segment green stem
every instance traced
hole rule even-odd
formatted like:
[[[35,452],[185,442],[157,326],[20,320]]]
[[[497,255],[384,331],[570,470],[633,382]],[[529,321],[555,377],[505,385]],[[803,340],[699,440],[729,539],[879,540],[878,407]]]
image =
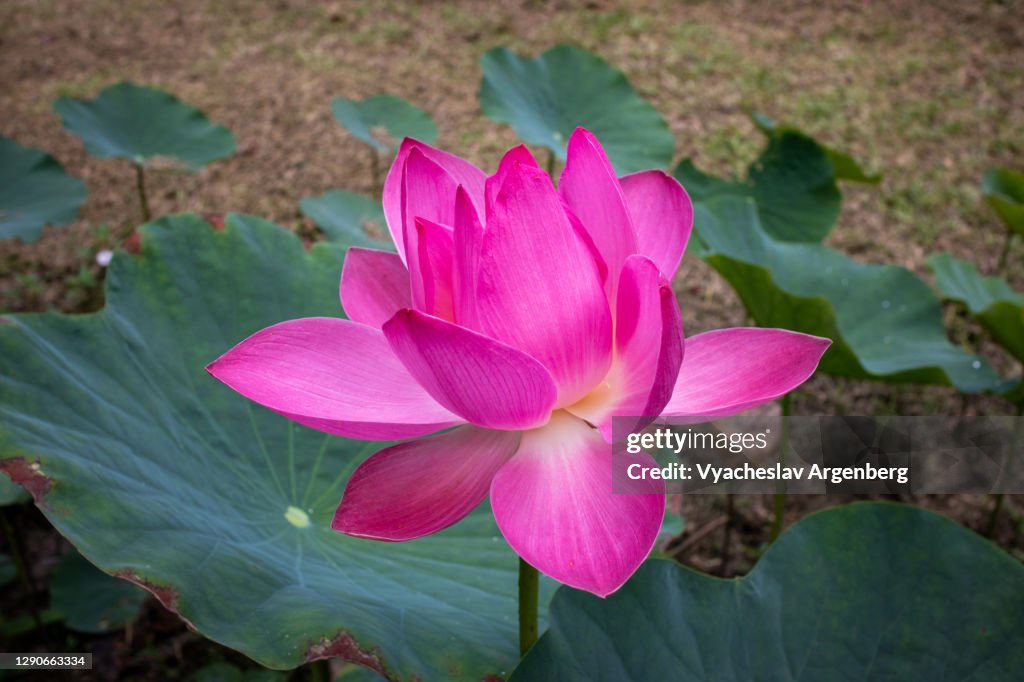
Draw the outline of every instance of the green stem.
[[[136,178],[136,186],[139,197],[143,220],[144,223],[148,223],[151,219],[151,213],[147,197],[145,182],[144,169],[141,164],[135,164]]]
[[[993,496],[994,500],[994,504],[990,513],[985,535],[990,538],[993,536],[1001,509],[1003,504],[1003,493],[997,493]]]
[[[381,173],[379,153],[376,149],[370,148],[371,158],[371,172],[374,196],[379,196],[382,191]]]
[[[547,171],[549,175],[554,179],[555,160],[555,154],[549,148],[547,159]]]
[[[731,536],[732,528],[735,522],[735,516],[734,499],[732,493],[726,492],[726,519],[720,555],[719,575],[724,577],[728,567]]]
[[[1004,501],[1004,497],[1003,493],[997,493],[993,495],[994,503],[989,517],[985,534],[989,538],[993,537]],[[1013,431],[1011,448],[1015,449],[1019,439],[1020,425],[1020,420],[1024,415],[1024,402],[1016,404],[1018,420]],[[1003,467],[1006,466],[1004,461]]]
[[[769,543],[773,543],[781,533],[783,524],[786,499],[785,483],[780,481],[777,485],[777,489],[774,498],[774,518],[770,533]],[[779,463],[784,465],[786,460],[786,454],[788,447],[788,426],[787,419],[790,415],[791,407],[791,394],[787,394],[781,399],[782,425],[782,432],[780,438]]]
[[[997,274],[1001,275],[1005,274],[1005,269],[1013,240],[1015,234],[1008,230],[1006,232],[1006,236],[998,264]]]
[[[518,593],[519,597],[519,620],[520,654],[524,655],[536,641],[538,636],[538,597],[539,575],[536,569],[520,558],[519,565]]]

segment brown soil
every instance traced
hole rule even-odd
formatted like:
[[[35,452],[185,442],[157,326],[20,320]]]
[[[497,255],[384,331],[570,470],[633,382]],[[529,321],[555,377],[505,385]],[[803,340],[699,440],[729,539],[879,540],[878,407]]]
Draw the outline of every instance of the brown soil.
[[[633,2],[626,10],[611,2],[352,2],[145,1],[6,0],[0,8],[0,133],[49,152],[90,187],[80,219],[67,228],[50,228],[36,244],[0,243],[0,311],[86,311],[102,305],[102,270],[94,261],[96,250],[116,246],[140,221],[129,163],[92,159],[50,109],[57,95],[91,96],[114,81],[130,80],[167,89],[234,130],[239,153],[194,174],[151,172],[150,197],[155,215],[178,211],[253,213],[309,235],[314,228],[297,212],[299,199],[336,187],[367,193],[373,191],[368,151],[333,121],[328,103],[333,96],[365,97],[386,89],[430,111],[440,127],[440,144],[488,168],[516,140],[511,130],[483,118],[476,100],[482,52],[502,44],[532,55],[565,41],[593,50],[624,70],[636,88],[665,116],[677,140],[677,154],[716,174],[741,173],[762,144],[747,112],[761,110],[852,153],[885,176],[880,187],[846,186],[844,212],[828,243],[864,261],[899,263],[928,277],[923,265],[928,254],[945,249],[993,271],[1002,241],[1002,226],[980,201],[978,186],[983,169],[997,164],[1019,168],[1024,150],[1024,5],[1018,0],[976,3],[858,2]],[[796,415],[837,412],[871,414],[1009,413],[1009,404],[993,397],[961,397],[951,389],[889,386],[818,376],[798,392],[793,403]],[[704,570],[730,575],[747,570],[765,542],[772,500],[736,497],[723,566],[724,500],[694,495],[683,502],[688,537],[714,522],[720,525],[686,550],[682,560]],[[743,323],[745,314],[728,285],[704,264],[688,257],[678,286],[688,332]],[[161,650],[189,634],[152,607],[136,627],[134,646],[149,641],[161,662],[144,674],[177,678],[189,667]],[[962,496],[914,500],[984,531],[991,499]],[[1014,365],[972,324],[950,310],[952,337],[979,350],[1006,372]],[[1009,497],[994,537],[1021,557],[1021,503]],[[804,497],[790,500],[787,523],[830,500]],[[48,567],[61,546],[52,537],[35,545],[33,560]],[[1024,247],[1017,245],[1008,275],[1017,289],[1024,289]],[[207,644],[201,656],[216,657],[217,646]]]

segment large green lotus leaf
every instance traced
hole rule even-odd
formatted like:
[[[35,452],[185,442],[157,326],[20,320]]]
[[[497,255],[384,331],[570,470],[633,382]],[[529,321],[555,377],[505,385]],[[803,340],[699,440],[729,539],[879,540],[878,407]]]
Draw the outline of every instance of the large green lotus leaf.
[[[828,146],[819,143],[831,164],[834,178],[838,180],[844,180],[868,184],[878,184],[881,180],[881,174],[870,174],[849,154]],[[788,131],[803,134],[799,129],[788,125],[780,125],[772,118],[762,113],[756,112],[751,117],[756,126],[766,134],[772,136],[780,134]]]
[[[533,59],[518,56],[505,47],[489,50],[482,58],[483,76],[478,96],[484,113],[495,121],[510,124],[525,142],[546,147],[564,161],[568,138],[576,127],[583,126],[596,134],[619,175],[646,169],[667,167],[674,152],[674,140],[663,118],[650,104],[638,96],[623,73],[596,55],[567,45],[553,48]]]
[[[695,205],[695,227],[702,243],[697,245],[697,252],[731,283],[758,326],[786,328],[831,338],[834,342],[822,360],[821,370],[841,376],[901,382],[949,384],[968,392],[998,389],[1001,379],[980,357],[972,356],[948,342],[943,324],[941,306],[929,287],[910,271],[900,267],[857,263],[840,253],[818,244],[794,243],[775,240],[763,231],[753,202],[730,196]]]
[[[561,589],[551,604],[551,628],[528,653],[511,678],[512,682],[560,680],[767,682],[810,680],[818,682],[941,680],[1017,681],[1024,666],[1024,567],[989,542],[935,513],[890,503],[860,503],[813,514],[791,527],[770,549],[747,576],[730,580],[711,577],[667,561],[648,561],[620,591],[603,600],[579,591]]]
[[[768,234],[780,240],[799,242],[820,242],[835,225],[841,206],[841,194],[835,180],[833,167],[823,147],[809,137],[798,132],[786,130],[770,136],[766,148],[748,170],[747,182],[722,180],[701,172],[688,160],[682,160],[673,173],[687,190],[694,201],[706,202],[721,196],[748,197],[755,201],[761,223]]]
[[[268,325],[296,316],[341,316],[337,293],[344,247],[320,242],[307,252],[293,234],[261,220],[229,214],[224,232],[216,232],[195,215],[164,218],[144,227],[141,255],[117,254],[107,274],[106,309],[91,315],[26,314],[9,316],[0,327],[0,410],[2,467],[32,491],[47,518],[97,567],[145,586],[204,635],[278,670],[329,655],[344,657],[401,679],[475,679],[510,668],[517,658],[517,559],[502,539],[486,504],[448,531],[409,543],[385,543],[342,536],[328,528],[349,472],[382,444],[352,441],[306,429],[248,401],[207,375],[203,367],[244,337]]]
[[[1024,294],[1012,290],[1004,280],[994,277],[984,277],[979,274],[974,264],[956,259],[948,254],[935,254],[927,260],[936,277],[936,284],[945,298],[964,303],[994,339],[1020,361],[1024,363]]]
[[[80,180],[66,174],[62,166],[51,156],[37,149],[22,146],[8,138],[0,135],[0,239],[14,238],[28,242],[38,239],[45,224],[62,225],[74,220],[87,195],[86,185]]]
[[[61,117],[65,128],[81,138],[88,152],[100,158],[127,158],[140,165],[157,164],[196,170],[217,159],[231,155],[235,149],[235,137],[225,126],[211,123],[202,112],[164,91],[124,82],[105,88],[93,101],[59,97],[52,107]]]
[[[381,202],[366,196],[341,190],[332,190],[318,196],[303,198],[300,202],[300,210],[317,225],[331,241],[368,248],[395,250],[390,238]],[[384,239],[375,238],[374,234],[378,235]]]
[[[398,97],[386,93],[361,100],[351,100],[343,98],[332,99],[332,109],[335,119],[355,137],[381,152],[395,152],[403,137],[411,137],[427,143],[432,143],[436,140],[438,133],[437,127],[427,112]]]
[[[989,205],[996,211],[1007,227],[1011,231],[1024,236],[1024,174],[1003,168],[994,168],[987,171],[982,177],[982,192]]]

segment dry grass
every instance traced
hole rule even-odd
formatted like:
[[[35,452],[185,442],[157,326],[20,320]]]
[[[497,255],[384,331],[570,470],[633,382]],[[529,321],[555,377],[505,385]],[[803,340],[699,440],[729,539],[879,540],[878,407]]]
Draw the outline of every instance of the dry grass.
[[[368,151],[335,123],[328,107],[332,96],[365,97],[387,89],[429,110],[439,123],[441,144],[489,168],[515,139],[511,131],[482,117],[476,99],[482,52],[500,44],[532,55],[563,41],[596,51],[626,72],[637,89],[663,113],[677,139],[677,153],[718,174],[741,173],[763,142],[747,118],[750,111],[761,110],[849,151],[886,176],[880,188],[846,186],[846,209],[828,242],[863,260],[899,263],[924,274],[923,259],[936,250],[949,250],[992,270],[1001,244],[1001,226],[979,200],[978,180],[985,167],[998,164],[1020,167],[1024,144],[1024,24],[1016,21],[1022,2],[992,3],[750,3],[631,2],[628,10],[607,2],[434,3],[340,2],[329,5],[291,0],[263,3],[222,0],[177,3],[53,0],[13,0],[0,7],[0,133],[51,152],[91,189],[80,219],[68,229],[50,229],[37,245],[0,244],[0,309],[76,311],[101,305],[100,270],[92,261],[96,249],[113,245],[140,221],[128,162],[92,160],[49,109],[58,95],[87,96],[120,79],[167,88],[235,131],[239,153],[194,175],[151,173],[153,211],[246,212],[268,217],[292,229],[309,231],[297,209],[300,198],[336,187],[371,193]],[[690,258],[680,288],[689,332],[742,322],[745,315],[729,287],[700,262]],[[952,392],[928,390],[909,406],[912,414],[951,406]],[[957,338],[972,340],[999,365],[1008,366],[998,351],[975,340],[970,326],[952,318]],[[813,384],[807,409],[822,409],[836,384],[825,379]],[[870,388],[858,407],[875,411],[899,401]],[[1023,249],[1018,248],[1011,279],[1024,288]]]

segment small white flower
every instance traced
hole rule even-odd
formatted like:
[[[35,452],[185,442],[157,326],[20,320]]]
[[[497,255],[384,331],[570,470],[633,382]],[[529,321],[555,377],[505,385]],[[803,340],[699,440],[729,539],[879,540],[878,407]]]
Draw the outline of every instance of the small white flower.
[[[110,249],[105,249],[98,252],[95,257],[96,262],[99,266],[103,267],[107,267],[110,263],[113,257],[113,253]]]

